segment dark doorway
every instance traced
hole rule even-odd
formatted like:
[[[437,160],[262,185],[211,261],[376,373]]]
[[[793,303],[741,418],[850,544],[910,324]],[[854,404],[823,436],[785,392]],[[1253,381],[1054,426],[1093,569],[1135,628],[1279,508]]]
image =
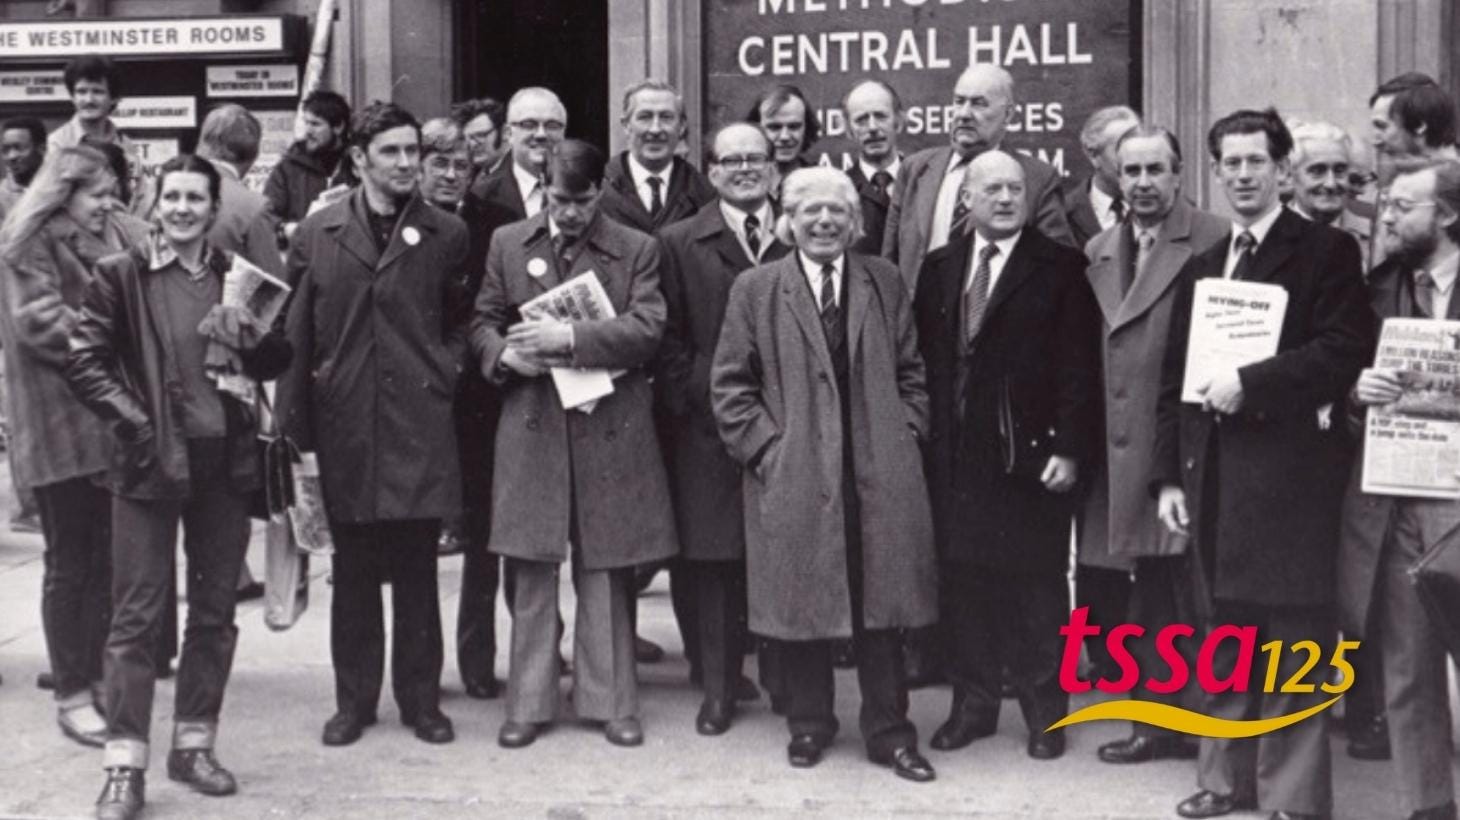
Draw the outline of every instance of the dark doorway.
[[[491,96],[505,103],[514,91],[525,86],[546,86],[557,93],[568,109],[568,136],[584,139],[606,149],[611,124],[608,91],[608,0],[456,0],[458,86],[455,90],[457,99]]]

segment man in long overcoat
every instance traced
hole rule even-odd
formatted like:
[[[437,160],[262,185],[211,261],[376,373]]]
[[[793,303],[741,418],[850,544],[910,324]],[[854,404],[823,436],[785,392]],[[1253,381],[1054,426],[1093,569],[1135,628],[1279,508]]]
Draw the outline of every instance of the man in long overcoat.
[[[1292,138],[1275,111],[1239,110],[1215,122],[1207,137],[1216,177],[1236,215],[1230,237],[1188,261],[1182,272],[1165,357],[1158,411],[1154,486],[1159,488],[1158,511],[1168,528],[1192,535],[1197,610],[1204,625],[1232,624],[1258,627],[1258,643],[1311,641],[1327,648],[1335,636],[1332,609],[1340,504],[1350,458],[1338,407],[1371,354],[1374,323],[1366,301],[1356,241],[1344,232],[1303,219],[1280,205],[1278,190],[1287,175]],[[1183,817],[1210,817],[1253,806],[1297,816],[1327,816],[1333,808],[1326,720],[1310,719],[1253,739],[1201,738],[1198,768],[1199,791],[1176,807]],[[1223,367],[1199,376],[1202,403],[1182,403],[1195,284],[1204,277],[1276,284],[1288,294],[1276,355],[1241,367]],[[1277,717],[1316,705],[1324,693],[1267,693],[1254,686],[1245,691],[1204,692],[1202,713],[1230,719]],[[1323,682],[1321,666],[1301,674],[1302,654],[1284,652],[1277,678],[1316,685]],[[1240,661],[1237,641],[1219,643],[1211,661],[1217,680],[1225,679]]]
[[[733,713],[743,654],[745,607],[745,549],[740,466],[729,455],[719,437],[711,407],[710,372],[731,286],[741,272],[785,256],[789,248],[774,237],[769,194],[778,182],[766,136],[754,125],[738,123],[723,127],[713,138],[709,177],[721,196],[690,218],[665,229],[661,239],[661,282],[668,309],[668,323],[661,351],[658,383],[681,550],[680,563],[674,570],[674,583],[687,587],[694,641],[686,640],[686,652],[702,686],[705,697],[695,723],[700,734],[720,734],[728,729]]]
[[[604,722],[606,739],[617,745],[641,744],[632,629],[628,611],[634,566],[671,557],[677,548],[666,477],[652,417],[652,393],[647,374],[664,332],[665,308],[658,281],[659,253],[655,241],[596,212],[605,167],[601,152],[586,143],[568,139],[556,147],[546,166],[547,206],[539,216],[499,229],[493,237],[471,327],[471,343],[483,376],[503,390],[494,472],[491,550],[506,557],[508,573],[516,578],[506,720],[499,733],[499,744],[510,749],[527,745],[558,715],[557,618],[559,566],[570,557],[577,596],[573,702],[578,717]],[[585,273],[596,278],[614,307],[614,318],[562,321],[521,316],[524,303]],[[613,380],[613,391],[589,407],[566,408],[547,369],[560,366],[624,371]]]
[[[941,564],[953,697],[949,717],[931,738],[934,749],[955,750],[997,730],[1002,667],[1008,667],[1029,732],[1028,754],[1041,760],[1060,756],[1064,749],[1063,733],[1042,731],[1065,714],[1068,698],[1057,681],[1061,647],[1059,628],[1069,614],[1069,537],[1075,505],[1073,492],[1082,464],[1087,468],[1098,421],[1098,310],[1083,275],[1084,255],[1049,239],[1026,221],[1025,173],[1016,157],[992,150],[971,161],[962,194],[973,230],[927,256],[914,299],[919,344],[927,367],[933,433],[925,449]]]
[[[1119,560],[1135,563],[1129,610],[1112,611],[1109,626],[1129,620],[1146,628],[1146,634],[1127,642],[1143,670],[1159,669],[1154,638],[1169,623],[1193,623],[1186,566],[1187,539],[1166,529],[1157,518],[1156,502],[1147,485],[1153,468],[1155,416],[1163,358],[1180,270],[1187,260],[1225,238],[1230,223],[1197,209],[1181,196],[1179,143],[1163,128],[1138,125],[1124,135],[1115,149],[1122,197],[1130,209],[1131,222],[1119,223],[1093,237],[1085,250],[1091,262],[1086,272],[1103,318],[1102,361],[1104,409],[1103,457],[1093,473],[1078,525],[1079,556],[1092,563]],[[1166,757],[1195,757],[1196,745],[1176,732],[1137,722],[1130,737],[1100,746],[1099,758],[1110,763],[1133,763]],[[1180,705],[1183,696],[1155,695],[1138,686],[1131,696]],[[1105,635],[1087,640],[1104,646]]]
[[[289,281],[296,283],[285,329],[300,361],[279,381],[278,406],[281,424],[302,450],[317,452],[325,504],[334,541],[331,640],[338,712],[324,727],[325,745],[352,744],[375,719],[384,665],[384,630],[380,584],[391,583],[393,612],[392,685],[403,722],[429,743],[453,740],[452,724],[438,709],[443,649],[437,589],[437,543],[443,519],[460,513],[460,490],[451,403],[464,352],[460,330],[450,319],[468,249],[467,230],[460,220],[424,202],[415,192],[419,163],[419,127],[409,112],[382,102],[357,114],[351,151],[363,184],[353,194],[304,219],[295,235],[289,260]]]
[[[932,780],[935,772],[916,749],[916,728],[908,721],[899,630],[927,625],[936,618],[936,584],[931,520],[917,443],[927,428],[927,401],[908,301],[894,268],[883,260],[846,253],[860,226],[857,191],[845,174],[830,168],[795,170],[783,184],[782,241],[794,242],[797,253],[739,276],[732,287],[710,376],[711,397],[720,435],[732,457],[744,467],[744,509],[751,631],[783,641],[791,741],[787,751],[792,766],[814,766],[838,729],[833,712],[832,640],[854,636],[862,697],[861,728],[870,759],[913,781]]]

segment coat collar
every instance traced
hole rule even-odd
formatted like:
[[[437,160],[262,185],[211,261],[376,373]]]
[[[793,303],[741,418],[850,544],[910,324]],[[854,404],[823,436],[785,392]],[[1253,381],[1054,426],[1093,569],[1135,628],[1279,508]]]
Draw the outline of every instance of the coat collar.
[[[1282,207],[1279,214],[1256,251],[1251,270],[1246,278],[1250,281],[1263,282],[1269,281],[1299,247],[1308,221]],[[1229,254],[1231,242],[1230,237],[1222,244]],[[1223,265],[1227,261],[1223,254]]]
[[[668,174],[668,184],[663,194],[663,206],[658,214],[652,217],[639,196],[629,164],[629,151],[624,151],[606,169],[604,186],[615,190],[625,202],[627,207],[642,215],[643,219],[658,229],[670,214],[673,205],[686,190],[689,184],[690,170],[685,160],[677,156],[672,159]]]
[[[689,219],[690,235],[694,241],[707,244],[714,248],[728,269],[736,273],[755,267],[757,263],[749,258],[733,229],[728,225],[722,212],[720,199],[713,199]],[[789,250],[771,232],[770,242],[762,251],[760,264],[766,264],[781,257]]]
[[[1145,272],[1136,279],[1127,294],[1120,293],[1120,274],[1125,265],[1134,264],[1135,246],[1124,223],[1100,233],[1092,242],[1090,250],[1091,263],[1086,274],[1111,334],[1145,314],[1175,282],[1182,266],[1194,251],[1190,245],[1194,207],[1183,198],[1178,198],[1163,224],[1152,248]]]
[[[596,216],[588,234],[579,241],[585,247],[576,255],[572,271],[560,271],[561,281],[566,281],[578,273],[595,265],[607,265],[628,257],[633,250],[628,243],[624,228],[601,211]],[[524,253],[529,259],[540,258],[547,262],[549,272],[556,270],[547,211],[545,210],[528,220],[528,229],[521,240]],[[529,277],[539,289],[546,291],[561,283],[549,275]]]
[[[371,236],[366,214],[368,207],[362,185],[356,188],[346,199],[329,207],[322,229],[333,234],[338,242],[363,265],[373,270],[382,269],[393,263],[411,247],[422,240],[418,237],[414,243],[407,240],[407,228],[435,234],[441,215],[417,194],[409,199],[397,221],[390,240],[382,254]]]

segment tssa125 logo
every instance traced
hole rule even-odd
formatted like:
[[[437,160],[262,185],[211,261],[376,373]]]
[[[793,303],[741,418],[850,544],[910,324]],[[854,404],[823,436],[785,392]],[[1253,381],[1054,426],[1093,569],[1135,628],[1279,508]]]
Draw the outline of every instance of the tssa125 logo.
[[[1285,646],[1280,640],[1258,645],[1258,629],[1254,626],[1220,625],[1213,628],[1201,642],[1195,661],[1195,684],[1208,693],[1259,691],[1304,694],[1315,693],[1315,684],[1304,681],[1322,660],[1323,650],[1316,640],[1301,640]],[[1172,695],[1184,689],[1191,682],[1193,671],[1176,642],[1195,640],[1196,630],[1188,624],[1168,624],[1155,636],[1155,649],[1165,669],[1143,671],[1125,644],[1129,639],[1143,637],[1146,628],[1130,623],[1114,626],[1105,633],[1106,649],[1121,673],[1117,680],[1081,681],[1077,673],[1081,645],[1086,638],[1098,637],[1102,629],[1088,624],[1088,606],[1072,611],[1069,623],[1059,629],[1065,643],[1060,671],[1060,684],[1067,693],[1078,694],[1094,689],[1111,694],[1133,693],[1138,686],[1155,695]],[[1345,654],[1359,647],[1360,641],[1339,640],[1327,664],[1340,673],[1338,682],[1324,682],[1316,686],[1333,697],[1310,708],[1282,716],[1258,720],[1233,720],[1218,718],[1168,704],[1136,699],[1104,701],[1081,709],[1051,725],[1047,731],[1093,720],[1124,720],[1141,722],[1185,733],[1220,738],[1247,738],[1276,731],[1318,714],[1335,703],[1353,685],[1354,671]],[[1218,647],[1225,641],[1237,642],[1237,659],[1229,674],[1219,678],[1213,663]],[[1294,673],[1280,681],[1279,670],[1284,651],[1304,659]]]

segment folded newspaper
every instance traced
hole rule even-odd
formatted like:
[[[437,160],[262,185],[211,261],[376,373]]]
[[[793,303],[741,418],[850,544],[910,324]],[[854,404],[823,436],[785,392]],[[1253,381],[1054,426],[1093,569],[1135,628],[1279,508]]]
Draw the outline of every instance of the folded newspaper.
[[[271,327],[287,302],[291,289],[286,283],[263,270],[240,255],[234,254],[231,267],[224,277],[222,302],[224,306],[246,308],[264,329]],[[246,404],[252,405],[256,398],[256,383],[240,372],[220,372],[215,376],[219,390],[234,396]]]
[[[591,271],[587,271],[521,305],[520,314],[527,320],[555,319],[566,322],[603,320],[615,318],[616,312],[597,276]],[[591,413],[598,401],[614,392],[613,380],[626,371],[595,368],[552,367],[550,373],[564,409]]]
[[[1365,493],[1446,499],[1460,498],[1460,483],[1455,476],[1460,467],[1460,321],[1391,318],[1384,321],[1374,367],[1397,371],[1403,393],[1390,405],[1370,407],[1367,417],[1362,482]]]

